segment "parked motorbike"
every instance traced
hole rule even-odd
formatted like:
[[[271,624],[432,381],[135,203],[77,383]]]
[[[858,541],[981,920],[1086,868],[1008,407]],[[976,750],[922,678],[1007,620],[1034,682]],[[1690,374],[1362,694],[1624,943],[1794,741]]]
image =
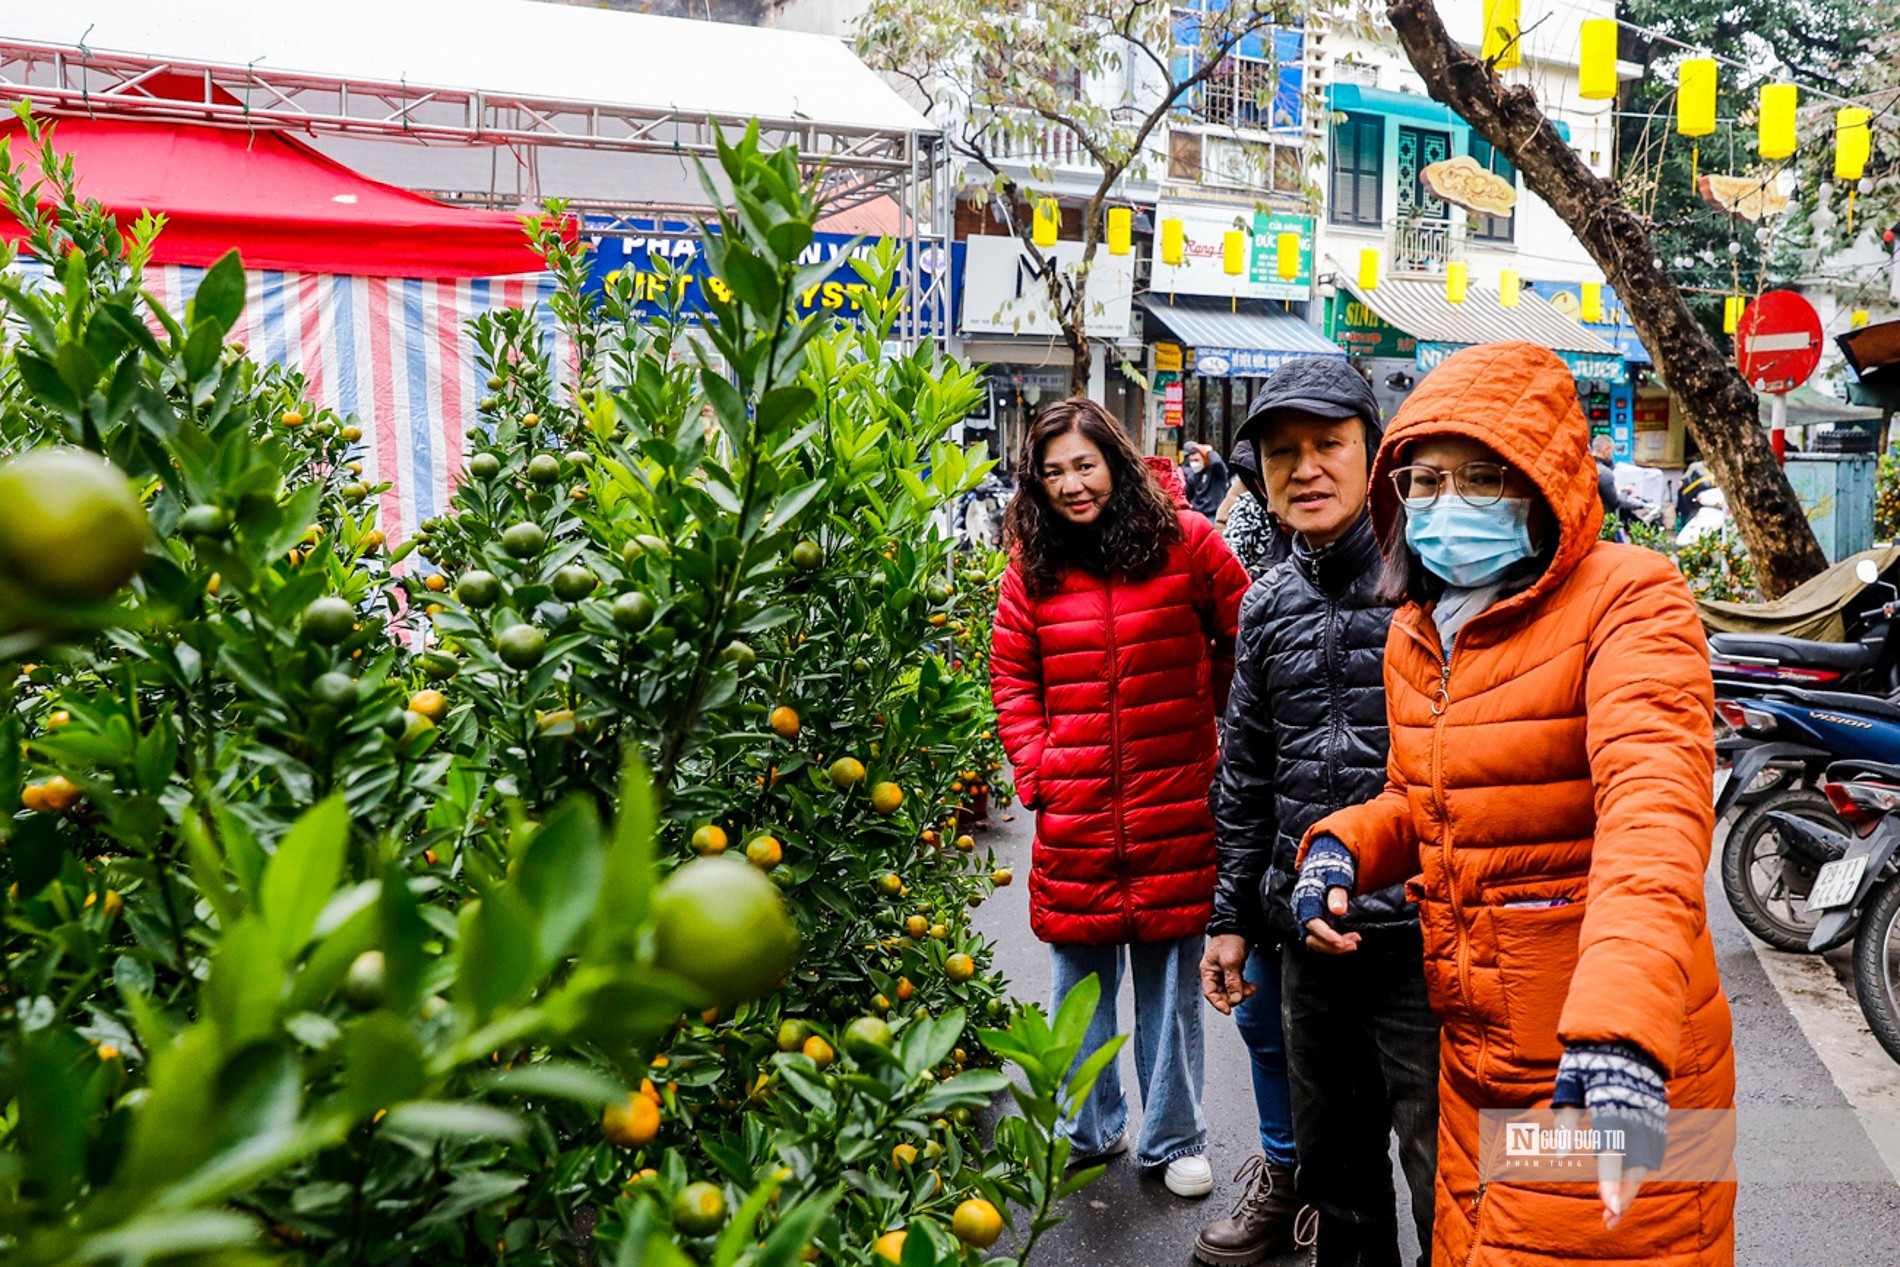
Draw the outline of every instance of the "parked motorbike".
[[[1849,761],[1830,768],[1823,791],[1852,834],[1832,831],[1799,817],[1775,811],[1781,829],[1790,838],[1800,838],[1806,851],[1829,858],[1818,870],[1808,895],[1807,908],[1818,915],[1808,948],[1818,951],[1840,943],[1848,929],[1855,929],[1854,978],[1856,996],[1870,1029],[1890,1056],[1900,1062],[1900,764]]]
[[[1725,497],[1719,489],[1709,488],[1699,493],[1695,498],[1697,509],[1682,524],[1676,536],[1676,543],[1680,546],[1690,545],[1705,535],[1718,534],[1726,530],[1728,522]]]
[[[1841,835],[1848,831],[1837,805],[1816,787],[1829,767],[1844,760],[1900,765],[1900,705],[1872,696],[1768,686],[1749,696],[1732,688],[1716,701],[1717,712],[1736,732],[1718,743],[1730,762],[1718,775],[1716,806],[1718,817],[1728,814],[1752,788],[1752,795],[1730,827],[1721,858],[1722,886],[1739,920],[1755,935],[1776,949],[1799,951],[1811,948],[1821,917],[1809,899],[1820,870],[1834,856],[1815,847],[1816,837],[1795,832],[1787,826],[1792,817]],[[1852,926],[1843,926],[1816,949],[1829,949],[1853,935]],[[1758,777],[1772,768],[1783,772],[1784,781],[1762,789]]]
[[[1745,686],[1774,683],[1836,691],[1864,691],[1890,698],[1900,686],[1900,645],[1891,645],[1889,635],[1894,615],[1900,604],[1900,588],[1884,580],[1875,561],[1865,558],[1856,565],[1855,576],[1863,585],[1890,590],[1895,597],[1856,613],[1848,623],[1849,641],[1827,642],[1776,635],[1719,632],[1709,636],[1712,673],[1718,684],[1731,683]]]

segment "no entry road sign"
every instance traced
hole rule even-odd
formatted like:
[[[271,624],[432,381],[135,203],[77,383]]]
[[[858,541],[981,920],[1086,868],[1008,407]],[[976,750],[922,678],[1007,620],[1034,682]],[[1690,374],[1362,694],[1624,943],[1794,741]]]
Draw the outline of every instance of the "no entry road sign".
[[[1755,390],[1783,395],[1806,382],[1819,365],[1822,347],[1822,326],[1817,312],[1811,304],[1793,291],[1777,290],[1764,293],[1746,308],[1738,323],[1735,339],[1739,368]]]

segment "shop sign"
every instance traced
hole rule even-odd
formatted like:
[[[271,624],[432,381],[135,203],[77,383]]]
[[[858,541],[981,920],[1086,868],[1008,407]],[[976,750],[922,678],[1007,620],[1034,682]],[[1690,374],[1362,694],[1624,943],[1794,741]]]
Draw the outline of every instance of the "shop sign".
[[[1303,351],[1285,351],[1244,348],[1197,348],[1196,352],[1195,369],[1200,376],[1216,378],[1233,377],[1261,377],[1272,374],[1289,361],[1311,357],[1311,353]]]
[[[1047,286],[1020,240],[1013,236],[981,235],[968,238],[961,267],[963,282],[960,329],[963,333],[1006,334],[1043,337],[1060,336],[1062,329],[1049,299]],[[1083,326],[1090,337],[1124,340],[1130,332],[1134,283],[1134,255],[1118,257],[1099,250],[1089,270]],[[1059,268],[1073,270],[1080,265],[1084,249],[1082,242],[1063,240],[1041,253]]]
[[[1554,354],[1564,360],[1575,378],[1601,380],[1612,385],[1624,384],[1628,381],[1626,363],[1618,357],[1554,350]],[[1445,343],[1419,342],[1416,351],[1416,364],[1421,373],[1435,368],[1454,353],[1469,345]]]
[[[1183,356],[1182,347],[1178,344],[1162,342],[1154,344],[1153,359],[1153,369],[1157,372],[1180,372],[1183,368]]]
[[[1165,384],[1162,390],[1162,425],[1166,427],[1179,428],[1184,424],[1184,382],[1177,378]]]
[[[1543,299],[1555,310],[1572,319],[1613,345],[1628,360],[1647,363],[1649,356],[1638,336],[1624,304],[1612,285],[1604,284],[1601,289],[1602,321],[1585,323],[1582,319],[1581,282],[1527,281],[1526,287]]]
[[[1184,253],[1181,265],[1168,265],[1159,258],[1159,231],[1151,271],[1150,292],[1260,299],[1305,300],[1311,298],[1314,226],[1313,217],[1240,207],[1160,201],[1154,214],[1157,225],[1176,219],[1184,226]],[[1299,235],[1301,264],[1294,279],[1281,279],[1277,269],[1277,237],[1282,231]],[[1225,271],[1225,238],[1231,230],[1246,235],[1243,273],[1230,274]]]
[[[610,235],[602,231],[619,221],[589,221],[588,290],[598,297],[609,280],[627,276],[638,312],[651,318],[665,314],[674,295],[682,312],[693,317],[706,311],[706,295],[729,300],[731,293],[721,278],[712,275],[695,225],[670,221],[645,221],[643,233]],[[797,316],[837,316],[856,321],[872,288],[855,266],[858,261],[870,262],[884,246],[879,240],[836,233],[817,233],[799,257],[800,266],[830,265],[826,275],[809,278],[797,297]],[[916,293],[927,292],[937,278],[961,262],[964,245],[958,242],[951,250],[935,245],[926,246],[918,257],[923,277]]]
[[[1417,341],[1413,336],[1383,321],[1365,303],[1341,293],[1328,302],[1326,313],[1326,335],[1351,357],[1360,358],[1383,357],[1409,357],[1415,354]]]

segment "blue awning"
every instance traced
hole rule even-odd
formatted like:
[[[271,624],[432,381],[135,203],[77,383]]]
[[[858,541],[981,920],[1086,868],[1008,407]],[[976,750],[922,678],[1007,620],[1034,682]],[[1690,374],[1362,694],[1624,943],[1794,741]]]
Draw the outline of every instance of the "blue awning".
[[[1448,106],[1420,94],[1381,89],[1353,84],[1333,84],[1330,89],[1330,109],[1339,112],[1359,112],[1374,113],[1447,127],[1469,128],[1469,124]],[[1568,124],[1559,120],[1552,120],[1561,138],[1568,142],[1571,136]]]
[[[1284,312],[1242,308],[1236,311],[1226,301],[1178,300],[1173,303],[1152,294],[1139,297],[1141,305],[1196,352],[1195,373],[1208,377],[1256,377],[1273,373],[1288,360],[1318,356],[1344,357],[1344,351],[1301,318]]]

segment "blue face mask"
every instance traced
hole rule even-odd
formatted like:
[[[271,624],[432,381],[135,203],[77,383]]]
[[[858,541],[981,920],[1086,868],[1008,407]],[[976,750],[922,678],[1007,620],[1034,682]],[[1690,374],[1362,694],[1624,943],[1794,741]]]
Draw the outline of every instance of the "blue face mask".
[[[1486,586],[1501,577],[1511,567],[1534,553],[1528,532],[1529,498],[1503,498],[1489,506],[1475,508],[1449,492],[1424,510],[1408,511],[1406,541],[1429,571],[1457,588]]]

